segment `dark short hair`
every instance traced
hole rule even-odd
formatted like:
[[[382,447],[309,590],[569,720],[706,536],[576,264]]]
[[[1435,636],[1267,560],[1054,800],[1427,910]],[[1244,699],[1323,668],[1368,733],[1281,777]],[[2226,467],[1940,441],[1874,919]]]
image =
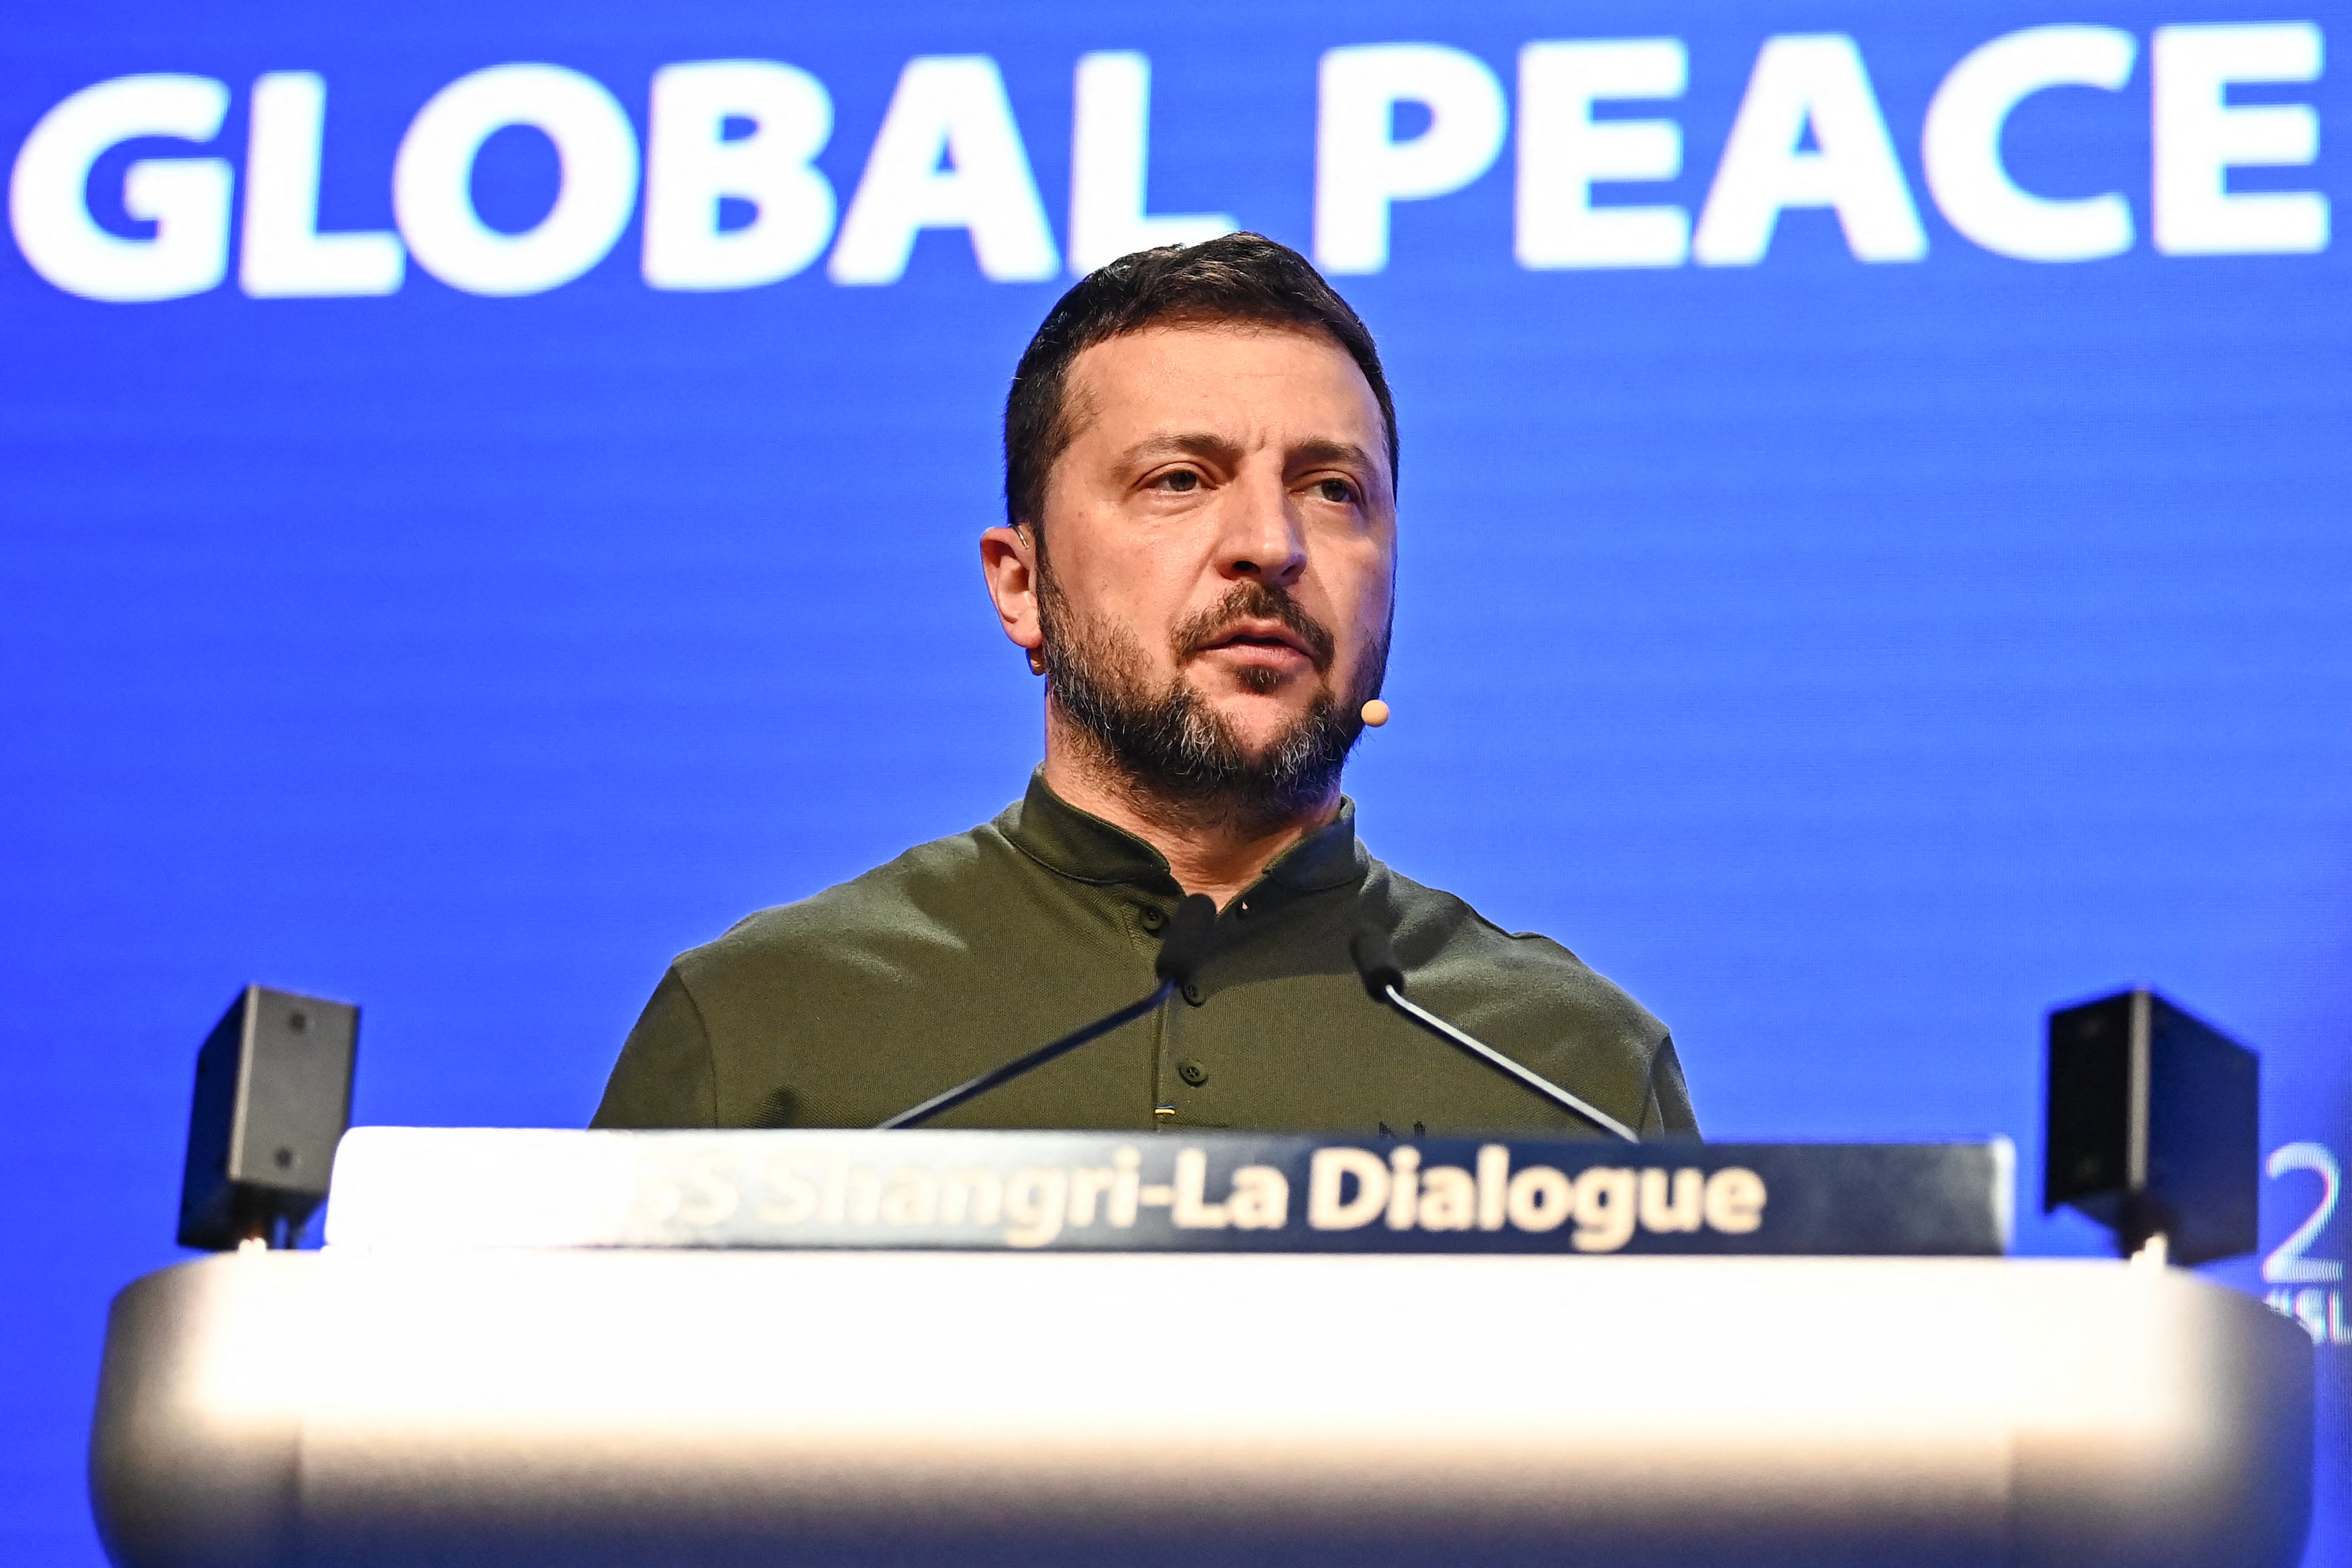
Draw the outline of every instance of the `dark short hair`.
[[[1302,328],[1326,333],[1352,356],[1375,395],[1384,424],[1392,485],[1399,446],[1392,400],[1372,337],[1358,315],[1299,253],[1255,233],[1240,232],[1190,246],[1171,246],[1131,253],[1087,275],[1062,297],[1034,336],[1016,368],[1004,412],[1005,497],[1009,521],[1040,524],[1050,468],[1078,433],[1067,399],[1067,369],[1084,349],[1152,326],[1233,322]]]

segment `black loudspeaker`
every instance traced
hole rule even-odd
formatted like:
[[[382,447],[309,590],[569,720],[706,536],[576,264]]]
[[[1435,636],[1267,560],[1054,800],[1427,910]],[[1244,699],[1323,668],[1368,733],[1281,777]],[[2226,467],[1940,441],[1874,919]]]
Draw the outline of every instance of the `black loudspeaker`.
[[[184,1247],[223,1251],[247,1245],[291,1246],[327,1193],[334,1151],[349,1120],[359,1009],[352,1005],[249,985],[212,1031],[198,1055],[177,1237]]]
[[[2161,997],[2141,988],[2105,997],[2049,1015],[2044,1213],[2068,1204],[2116,1231],[2122,1253],[2132,1256],[2158,1236],[2170,1262],[2191,1265],[2247,1252],[2256,1247],[2259,1185],[2258,1059],[2254,1053]]]

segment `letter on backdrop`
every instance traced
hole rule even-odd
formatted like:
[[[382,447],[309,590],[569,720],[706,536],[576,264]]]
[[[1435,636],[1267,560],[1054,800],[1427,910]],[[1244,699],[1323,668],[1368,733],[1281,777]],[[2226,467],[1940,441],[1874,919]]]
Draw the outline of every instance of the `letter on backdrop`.
[[[1457,1166],[1433,1166],[1423,1171],[1418,1206],[1418,1224],[1422,1229],[1433,1231],[1465,1231],[1473,1228],[1476,1218],[1477,1194],[1475,1183],[1469,1172]]]
[[[1659,38],[1530,42],[1520,53],[1515,250],[1519,265],[1530,268],[1680,266],[1687,255],[1689,218],[1677,205],[1591,205],[1592,185],[1599,182],[1654,182],[1675,179],[1683,168],[1681,128],[1668,119],[1593,118],[1595,101],[1679,99],[1687,86],[1686,50],[1679,38]]]
[[[159,300],[200,293],[217,286],[226,276],[233,173],[224,159],[140,159],[126,168],[121,197],[125,213],[157,226],[151,238],[130,238],[113,233],[95,222],[84,199],[90,172],[101,155],[122,142],[152,136],[205,142],[219,133],[230,94],[219,80],[188,75],[148,74],[110,79],[74,93],[45,114],[21,145],[9,184],[11,222],[20,250],[36,271],[61,290],[89,299],[116,302]]]
[[[919,231],[928,228],[966,229],[982,275],[994,281],[1041,281],[1057,275],[1061,264],[1000,71],[989,56],[917,57],[905,66],[827,265],[836,284],[877,285],[896,282],[905,272]]]
[[[1570,1239],[1579,1251],[1607,1252],[1622,1248],[1633,1236],[1636,1222],[1636,1176],[1632,1168],[1591,1167],[1580,1173],[1575,1184],[1574,1205],[1577,1227]]]
[[[1098,1200],[1113,1192],[1118,1181],[1118,1171],[1112,1167],[1083,1167],[1073,1171],[1069,1223],[1080,1228],[1097,1224]]]
[[[804,70],[780,62],[745,59],[685,62],[657,69],[651,84],[642,271],[648,285],[665,289],[711,290],[751,288],[794,276],[813,263],[831,238],[837,208],[833,186],[813,162],[829,141],[834,121],[832,100],[823,83]],[[722,204],[730,199],[750,205],[753,216],[739,227],[721,228]],[[747,133],[728,137],[730,121],[750,125]]]
[[[1003,1206],[1003,1184],[1001,1177],[993,1171],[978,1167],[948,1172],[942,1192],[940,1214],[944,1224],[955,1225],[971,1222],[983,1226],[998,1224]]]
[[[1236,1228],[1278,1230],[1286,1226],[1288,1193],[1286,1178],[1278,1169],[1267,1166],[1245,1166],[1234,1173],[1233,1190],[1225,1205]]]
[[[1452,47],[1425,44],[1350,46],[1327,51],[1319,65],[1314,236],[1315,258],[1326,271],[1337,274],[1378,274],[1389,262],[1391,203],[1448,195],[1471,184],[1490,167],[1501,147],[1507,122],[1504,91],[1491,70],[1477,57]],[[1404,142],[1393,141],[1393,111],[1399,103],[1419,104],[1431,117],[1423,132]]]
[[[1129,51],[1099,51],[1082,55],[1075,72],[1069,244],[1071,270],[1081,275],[1133,251],[1170,245],[1190,245],[1235,230],[1237,224],[1226,213],[1150,216],[1147,211],[1150,104],[1150,64],[1146,55]]]
[[[1920,149],[1927,184],[1946,218],[1971,241],[2000,255],[2041,262],[2081,261],[2121,254],[2131,247],[2135,232],[2129,205],[2118,192],[2063,201],[2029,194],[2011,180],[2001,157],[2001,133],[2012,110],[2027,97],[2053,88],[2073,86],[2116,91],[2129,82],[2137,46],[2130,33],[2108,27],[2053,26],[2029,28],[1995,38],[1965,57],[1944,79],[1928,108]]]
[[[1175,1158],[1171,1223],[1179,1228],[1224,1228],[1229,1222],[1225,1205],[1205,1202],[1206,1154],[1197,1148],[1180,1151]]]
[[[1702,1198],[1705,1178],[1702,1171],[1690,1167],[1671,1173],[1671,1200],[1669,1196],[1669,1172],[1653,1167],[1641,1172],[1640,1200],[1640,1222],[1643,1228],[1659,1234],[1696,1232],[1701,1227],[1703,1214]]]
[[[1136,1223],[1139,1203],[1139,1152],[1132,1147],[1123,1147],[1114,1152],[1113,1160],[1116,1173],[1107,1205],[1108,1222],[1115,1227],[1130,1227]]]
[[[1834,208],[1852,254],[1867,262],[1916,261],[1924,258],[1928,246],[1860,54],[1852,38],[1843,35],[1796,35],[1769,38],[1759,53],[1722,155],[1693,241],[1693,255],[1703,265],[1753,265],[1764,259],[1781,212],[1790,208]],[[1818,150],[1805,151],[1799,145],[1809,125]]]
[[[700,1226],[719,1224],[731,1217],[740,1205],[740,1194],[734,1184],[727,1178],[716,1155],[701,1155],[689,1162],[682,1182],[677,1215],[686,1224]]]
[[[817,1185],[799,1171],[780,1160],[772,1163],[765,1174],[773,1197],[758,1206],[759,1218],[778,1226],[800,1224],[813,1217],[818,1210],[820,1194]]]
[[[928,1226],[937,1222],[940,1184],[935,1173],[926,1166],[908,1165],[897,1169],[882,1198],[879,1213],[883,1223],[895,1226]]]
[[[1507,1222],[1507,1199],[1509,1173],[1509,1151],[1507,1145],[1491,1143],[1481,1146],[1476,1157],[1477,1206],[1479,1230],[1491,1232],[1503,1229]]]
[[[1308,1216],[1309,1227],[1319,1230],[1360,1229],[1381,1216],[1388,1205],[1390,1181],[1389,1164],[1374,1152],[1359,1148],[1341,1146],[1318,1149],[1311,1159]],[[1353,1194],[1348,1193],[1352,1179]]]
[[[252,297],[382,296],[398,291],[405,271],[405,253],[396,235],[382,231],[318,232],[318,219],[326,99],[324,79],[313,72],[268,72],[257,79],[251,92],[239,275],[243,291]]]
[[[639,170],[635,134],[627,114],[602,84],[576,71],[547,64],[509,64],[474,71],[442,89],[418,111],[404,137],[394,167],[394,207],[402,236],[417,264],[453,289],[486,296],[522,296],[551,290],[584,274],[608,254],[635,212]],[[553,144],[562,165],[558,194],[549,212],[529,230],[511,234],[484,224],[473,203],[472,178],[477,154],[492,135],[512,126],[537,130]]]
[[[2317,154],[2320,126],[2309,104],[2231,104],[2226,98],[2231,84],[2296,84],[2318,80],[2323,62],[2323,35],[2313,23],[2163,26],[2152,37],[2153,114],[2152,229],[2157,250],[2169,254],[2305,253],[2324,250],[2329,242],[2330,211],[2326,195],[2310,191],[2229,192],[2228,173],[2232,167],[2295,167],[2313,163]]]
[[[1750,1234],[1759,1227],[1767,1196],[1764,1182],[1756,1173],[1746,1168],[1733,1167],[1716,1172],[1706,1182],[1703,1202],[1707,1225],[1721,1233],[1735,1235]]]
[[[1386,1218],[1387,1226],[1393,1230],[1408,1230],[1415,1225],[1419,1191],[1420,1152],[1410,1144],[1399,1143],[1391,1153],[1391,1176]]]
[[[1507,1213],[1513,1226],[1532,1233],[1546,1233],[1556,1229],[1565,1222],[1574,1208],[1574,1187],[1567,1176],[1555,1167],[1538,1165],[1525,1168],[1512,1176],[1507,1193]]]
[[[1025,1167],[1015,1172],[1004,1184],[1004,1215],[1009,1225],[1003,1239],[1015,1247],[1034,1247],[1047,1245],[1060,1234],[1067,1206],[1068,1173],[1060,1168]]]

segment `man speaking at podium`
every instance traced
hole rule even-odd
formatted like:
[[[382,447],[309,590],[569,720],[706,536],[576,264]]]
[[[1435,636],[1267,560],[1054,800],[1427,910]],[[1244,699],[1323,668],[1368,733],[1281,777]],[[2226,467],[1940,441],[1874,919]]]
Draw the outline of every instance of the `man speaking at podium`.
[[[1392,402],[1371,337],[1355,313],[1297,252],[1252,234],[1131,254],[1086,278],[1059,300],[1021,358],[1004,411],[1006,523],[981,536],[983,576],[1004,631],[1045,680],[1045,756],[1022,799],[982,827],[919,847],[848,883],[755,915],[672,964],[624,1047],[594,1121],[598,1127],[867,1127],[1148,994],[1161,936],[1186,894],[1208,894],[1219,908],[1206,960],[1170,1004],[941,1115],[940,1127],[1455,1132],[1515,1128],[1596,1136],[1595,1124],[1438,1042],[1366,992],[1350,939],[1368,927],[1388,934],[1414,1000],[1631,1129],[1650,1134],[1696,1131],[1669,1034],[1633,999],[1549,939],[1500,931],[1455,897],[1408,881],[1369,855],[1340,785],[1343,763],[1367,721],[1378,723],[1395,590],[1397,433]]]

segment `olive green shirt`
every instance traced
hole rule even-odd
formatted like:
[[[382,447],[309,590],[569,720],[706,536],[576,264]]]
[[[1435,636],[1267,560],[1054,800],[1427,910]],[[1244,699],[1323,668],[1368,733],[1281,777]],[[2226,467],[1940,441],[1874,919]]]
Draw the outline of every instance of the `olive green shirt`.
[[[866,1127],[1150,993],[1159,940],[1183,892],[1153,847],[1055,796],[1039,773],[1022,800],[983,827],[913,848],[885,866],[802,901],[761,911],[674,962],[625,1045],[594,1121],[596,1127]],[[1594,1128],[1421,1029],[1368,995],[1349,958],[1349,935],[1367,916],[1391,931],[1412,999],[1643,1133],[1696,1133],[1693,1111],[1667,1029],[1622,991],[1549,939],[1498,930],[1460,900],[1400,877],[1365,852],[1346,802],[1337,820],[1293,846],[1218,917],[1213,949],[1196,981],[1167,1005],[940,1118],[935,1126],[1118,1130],[1160,1127],[1402,1133],[1518,1130],[1600,1137]]]

